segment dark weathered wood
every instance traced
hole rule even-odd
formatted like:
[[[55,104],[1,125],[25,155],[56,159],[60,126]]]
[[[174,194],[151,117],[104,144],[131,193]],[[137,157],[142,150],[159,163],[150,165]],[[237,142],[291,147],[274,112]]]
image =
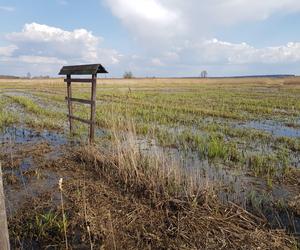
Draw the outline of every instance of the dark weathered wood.
[[[64,82],[82,82],[80,83],[90,82],[91,84],[92,80],[92,79],[77,78],[74,78],[70,79],[64,79]]]
[[[67,115],[69,119],[74,120],[75,120],[91,125],[93,122],[91,120],[87,120],[82,118],[76,117],[72,115]]]
[[[4,194],[3,185],[2,173],[1,162],[0,165],[0,249],[3,250],[8,250],[10,249],[9,238],[7,221],[5,205],[5,198]]]
[[[72,96],[71,82],[68,82],[67,84],[67,88],[68,108],[69,115],[70,117],[69,116],[69,121],[70,133],[73,133],[73,126],[72,119],[70,119],[70,118],[73,114],[73,109],[71,100]],[[71,78],[71,76],[69,75],[67,75],[67,79],[70,80]]]
[[[60,70],[59,75],[85,75],[101,73],[108,73],[104,67],[100,64],[92,64],[90,65],[83,65],[69,66],[65,66]]]
[[[94,101],[82,99],[76,98],[71,98],[65,97],[65,100],[73,102],[77,102],[85,104],[90,104],[90,105],[94,104]]]
[[[93,83],[92,81],[91,96],[91,101],[94,103],[91,106],[91,114],[90,118],[92,123],[91,122],[90,129],[90,142],[91,144],[94,140],[95,130],[95,119],[96,101],[96,91],[97,75],[95,74],[92,75]]]
[[[72,134],[73,128],[72,120],[76,120],[90,125],[89,140],[91,144],[94,140],[95,136],[96,101],[96,91],[97,77],[97,73],[109,73],[105,69],[101,64],[92,64],[90,65],[64,66],[61,70],[59,74],[67,76],[65,80],[63,81],[67,83],[67,95],[66,99],[68,103],[68,109],[69,113],[68,115],[70,126],[70,130]],[[71,83],[74,82],[92,82],[91,91],[91,100],[85,100],[77,98],[72,98],[72,94]],[[88,120],[73,116],[72,102],[77,102],[91,105],[90,120]],[[82,78],[71,78],[71,75],[92,75],[92,79]]]

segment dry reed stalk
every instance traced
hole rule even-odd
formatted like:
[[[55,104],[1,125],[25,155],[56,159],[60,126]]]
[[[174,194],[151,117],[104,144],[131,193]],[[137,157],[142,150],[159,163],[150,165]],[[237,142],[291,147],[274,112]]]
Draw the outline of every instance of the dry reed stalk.
[[[115,236],[113,225],[111,214],[111,213],[109,210],[108,217],[109,215],[110,226],[112,237],[112,238],[114,249],[115,250],[117,249],[116,245]]]
[[[64,208],[63,191],[63,178],[60,178],[59,181],[59,186],[61,202],[61,206],[63,221],[64,232],[65,240],[65,244],[67,250],[68,248],[67,231],[66,218]]]
[[[86,182],[85,173],[84,171],[84,176],[83,181],[84,185],[83,186],[83,199],[84,211],[84,215],[85,223],[89,238],[90,245],[90,249],[92,250],[93,249],[93,245],[91,236],[91,232],[90,227],[88,221],[87,214],[87,210],[86,193]]]

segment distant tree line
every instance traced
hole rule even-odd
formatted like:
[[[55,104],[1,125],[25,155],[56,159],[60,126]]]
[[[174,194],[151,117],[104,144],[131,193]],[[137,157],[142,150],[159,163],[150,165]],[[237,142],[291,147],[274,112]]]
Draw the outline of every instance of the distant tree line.
[[[8,75],[0,75],[0,79],[20,79],[20,77]]]

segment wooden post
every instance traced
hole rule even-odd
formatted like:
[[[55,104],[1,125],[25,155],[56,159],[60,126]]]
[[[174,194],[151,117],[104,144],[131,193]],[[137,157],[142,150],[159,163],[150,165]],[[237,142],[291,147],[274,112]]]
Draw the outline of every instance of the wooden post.
[[[5,205],[5,200],[3,188],[3,182],[2,175],[1,162],[0,165],[0,250],[8,250],[10,249],[9,240],[8,228],[7,221]]]
[[[97,74],[93,74],[92,77],[91,97],[91,102],[92,100],[91,107],[91,111],[90,122],[91,120],[90,129],[90,143],[93,143],[95,135],[95,120],[96,102],[96,88],[97,78]]]
[[[73,131],[73,125],[72,118],[71,118],[73,115],[72,100],[71,102],[72,94],[71,81],[67,81],[67,89],[68,105],[69,120],[70,132],[72,135]],[[71,80],[71,75],[67,75],[67,80]]]

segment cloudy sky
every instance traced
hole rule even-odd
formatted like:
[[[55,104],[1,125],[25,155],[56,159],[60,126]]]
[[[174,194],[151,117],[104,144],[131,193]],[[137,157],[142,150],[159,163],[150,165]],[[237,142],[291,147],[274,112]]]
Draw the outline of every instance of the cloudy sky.
[[[110,72],[109,77],[121,76],[126,71],[131,70],[135,76],[199,76],[202,70],[207,70],[210,76],[220,76],[262,74],[300,74],[300,0],[130,0],[0,0],[0,74],[25,75],[29,72],[33,75],[56,75],[62,65],[93,63],[102,63]]]

